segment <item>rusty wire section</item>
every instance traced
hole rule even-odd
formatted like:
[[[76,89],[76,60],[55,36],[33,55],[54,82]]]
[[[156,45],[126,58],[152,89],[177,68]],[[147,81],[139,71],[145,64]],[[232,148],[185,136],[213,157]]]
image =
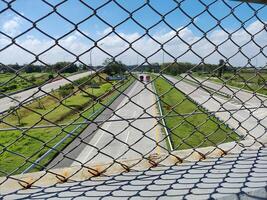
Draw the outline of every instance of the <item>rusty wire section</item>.
[[[1,113],[0,136],[0,185],[7,187],[30,188],[41,180],[53,183],[66,182],[70,180],[82,180],[97,176],[146,169],[164,165],[169,167],[189,161],[201,161],[213,157],[220,158],[230,154],[238,155],[245,150],[250,149],[258,150],[264,148],[267,140],[266,133],[267,118],[266,111],[267,78],[266,59],[266,17],[263,13],[267,11],[266,5],[224,1],[195,1],[198,8],[193,15],[184,5],[190,0],[176,1],[168,1],[173,5],[166,11],[161,13],[152,1],[141,1],[137,7],[130,9],[126,4],[116,0],[98,2],[97,6],[90,5],[90,1],[77,1],[77,5],[89,11],[83,19],[76,21],[61,10],[68,2],[39,1],[40,5],[47,7],[49,11],[34,20],[16,6],[18,1],[1,1],[0,15],[11,13],[28,24],[22,31],[13,33],[0,30],[0,39],[7,42],[0,45],[0,53],[6,57],[11,48],[15,63],[19,50],[30,56],[29,62],[24,65],[7,63],[4,57],[0,55],[0,65],[2,74],[0,108]],[[32,49],[24,43],[20,42],[21,38],[29,36],[32,31],[41,34],[51,42],[43,49]],[[71,27],[64,29],[60,36],[53,34],[41,24],[52,15],[57,17]],[[109,28],[97,38],[81,29],[84,23],[97,20]],[[89,44],[78,53],[66,46],[66,37],[77,34]],[[124,13],[125,17],[113,24],[101,11],[112,5]],[[118,30],[128,22],[139,28],[140,34],[132,38]],[[55,47],[66,54],[61,63],[54,64],[46,57],[52,54]],[[164,40],[152,32],[160,25],[169,29],[169,33]],[[167,18],[177,13],[185,19],[181,26],[171,23]],[[114,43],[114,38],[123,43],[123,48],[119,48],[115,53],[107,50],[107,46]],[[143,24],[139,13],[153,13],[155,21]],[[103,65],[92,64],[92,59],[99,55],[95,51],[108,58]],[[145,52],[137,46],[146,40],[154,47]],[[212,10],[215,5],[223,5],[225,10],[219,17]],[[123,64],[121,61],[124,56],[137,59],[135,64]],[[204,14],[211,22],[207,29],[199,19]],[[247,17],[240,17],[238,11],[244,7],[251,12]],[[233,19],[238,25],[229,29],[226,24],[229,18]],[[215,31],[223,33],[223,40],[214,40]],[[186,39],[184,35],[194,29],[197,33],[197,38],[190,35]],[[43,172],[27,177],[28,172]],[[242,41],[236,39],[242,37],[241,33],[247,37]],[[210,48],[205,53],[202,48],[205,45]],[[32,72],[41,73],[36,78]],[[248,25],[254,20],[255,27]],[[171,42],[175,51],[169,47]],[[195,60],[191,64],[190,56]]]

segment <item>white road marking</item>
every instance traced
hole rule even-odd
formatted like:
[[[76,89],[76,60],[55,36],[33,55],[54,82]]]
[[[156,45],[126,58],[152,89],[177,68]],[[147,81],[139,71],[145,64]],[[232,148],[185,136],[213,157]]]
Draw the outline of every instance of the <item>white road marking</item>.
[[[95,145],[85,147],[76,159],[77,160],[81,162],[85,161],[86,162],[90,156],[90,155],[95,148],[91,147],[93,146],[96,147],[96,146],[102,138],[105,133],[107,132],[103,131],[106,130],[108,130],[111,125],[112,122],[108,122],[107,126],[101,130],[100,129],[101,133],[97,139],[97,141],[93,144]],[[129,99],[125,98],[124,99],[119,105],[117,109],[119,109],[124,106],[127,102],[128,100]],[[132,94],[135,90],[137,86],[136,82],[134,86],[127,95],[128,96],[132,95]],[[71,166],[73,166],[78,164],[80,164],[75,161],[74,161]],[[111,121],[112,119],[114,120],[118,118],[117,116],[113,116],[112,118],[111,116]],[[121,110],[117,111],[119,112]]]
[[[134,129],[134,127],[127,127],[128,124],[127,121],[117,121],[112,123],[110,120],[116,119],[131,118],[135,118],[144,113],[142,107],[146,109],[155,103],[151,92],[144,88],[143,84],[137,82],[122,101],[116,109],[117,110],[116,115],[112,116],[103,126],[104,129],[107,129],[119,139],[114,141],[112,136],[104,131],[98,130],[92,139],[89,146],[85,147],[80,155],[75,159],[82,163],[88,163],[88,162],[97,164],[112,161],[112,158],[122,157],[127,158],[132,158],[141,157],[134,151],[128,150],[128,144],[133,142],[131,141],[138,141],[131,147],[143,152],[150,152],[155,149],[155,142],[153,142],[156,133],[151,129],[153,125],[153,119],[141,120],[143,121],[138,120],[133,122],[133,126],[145,132],[147,137],[143,137],[143,136],[139,131]],[[93,151],[94,147],[99,148],[103,147],[103,154],[96,154],[99,152]],[[74,161],[73,165],[79,165],[80,163]],[[133,102],[129,102],[130,96]],[[153,140],[149,140],[149,137],[153,139]],[[152,116],[155,113],[151,113]],[[121,141],[125,141],[125,143]]]
[[[215,116],[222,120],[232,128],[236,130],[239,135],[251,135],[252,139],[256,137],[257,138],[262,137],[266,132],[263,135],[264,129],[267,126],[262,124],[267,124],[267,119],[263,117],[266,116],[265,112],[262,110],[255,112],[255,109],[248,107],[243,107],[242,102],[238,103],[229,102],[222,98],[216,95],[211,98],[210,94],[200,89],[200,91],[193,86],[182,81],[175,85],[180,90],[187,94],[191,98],[195,100],[197,104],[201,105],[210,111],[215,112]],[[254,101],[246,102],[250,94],[245,95],[245,92],[242,92],[242,96],[240,96],[240,100],[247,103],[244,105],[252,106],[255,102],[254,106],[258,106],[258,103]],[[175,82],[174,78],[166,76],[171,82]],[[222,103],[225,110],[224,112],[216,112],[222,109]],[[257,120],[262,120],[261,126],[258,126]],[[267,136],[262,138],[262,142],[266,141]],[[233,111],[230,112],[231,109],[237,110],[235,112]],[[190,94],[193,90],[194,94]],[[224,115],[227,113],[229,115]],[[249,131],[249,134],[246,133]]]
[[[91,146],[86,146],[76,159],[77,160],[81,162],[81,160],[88,160],[89,157],[93,150],[94,150],[96,149]],[[101,135],[99,136],[97,140],[93,146],[95,147],[99,142],[100,140],[103,136],[105,132],[106,131],[102,131]],[[73,166],[79,163],[75,161],[74,161],[71,166]],[[107,126],[107,130],[110,127],[111,123],[109,122]]]
[[[130,131],[131,127],[128,128],[126,139],[125,142],[126,144],[128,141],[129,136],[131,132]],[[136,117],[136,113],[137,113],[135,109],[133,116],[131,117],[134,118]]]

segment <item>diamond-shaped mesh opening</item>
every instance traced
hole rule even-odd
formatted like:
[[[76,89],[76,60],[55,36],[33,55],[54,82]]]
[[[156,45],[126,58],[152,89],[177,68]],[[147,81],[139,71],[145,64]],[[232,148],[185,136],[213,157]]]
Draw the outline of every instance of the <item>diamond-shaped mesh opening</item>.
[[[47,16],[38,22],[37,25],[38,29],[47,35],[56,39],[60,38],[60,37],[64,36],[74,30],[74,25],[69,21],[68,21],[57,13],[52,12]],[[54,29],[57,29],[56,33],[55,33]]]
[[[258,166],[258,160],[264,159],[266,148],[267,56],[266,5],[258,3],[248,3],[236,1],[202,0],[133,1],[111,0],[78,1],[70,0],[59,1],[41,0],[36,1],[0,0],[0,177],[0,195],[20,195],[15,191],[25,188],[49,186],[59,183],[70,184],[86,180],[91,188],[75,196],[88,196],[87,191],[101,198],[105,196],[112,197],[127,196],[129,191],[124,186],[138,188],[134,195],[138,197],[166,197],[174,191],[180,191],[173,197],[189,198],[199,194],[208,199],[221,194],[221,189],[234,188],[226,185],[231,183],[242,182],[238,187],[241,192],[247,184],[251,184],[254,171],[267,169],[265,165]],[[203,184],[209,183],[208,177],[217,177],[216,170],[228,167],[219,180],[204,191]],[[115,191],[106,195],[112,184],[120,184],[124,181],[115,180],[122,175],[125,179],[133,178]],[[242,181],[236,179],[240,174],[236,168],[250,171]],[[239,161],[248,162],[240,167]],[[264,172],[261,177],[266,181]],[[168,184],[160,184],[166,180]]]
[[[28,0],[24,1],[15,1],[11,4],[15,11],[24,16],[29,20],[34,21],[38,20],[38,19],[42,18],[48,14],[53,11],[53,8],[44,2],[36,1],[32,2]]]
[[[116,26],[124,21],[128,18],[128,12],[120,7],[120,5],[115,2],[111,1],[110,1],[106,3],[105,6],[100,7],[97,11],[97,15],[101,20],[105,21],[105,23],[110,25],[112,26]],[[111,11],[110,13],[111,10],[116,10],[116,15],[113,15]]]

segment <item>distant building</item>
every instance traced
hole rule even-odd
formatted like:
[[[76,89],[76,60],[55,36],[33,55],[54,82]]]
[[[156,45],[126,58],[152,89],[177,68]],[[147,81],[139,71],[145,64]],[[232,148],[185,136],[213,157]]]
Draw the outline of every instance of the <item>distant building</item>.
[[[149,65],[141,65],[139,66],[135,65],[131,65],[127,66],[127,70],[130,71],[148,72],[152,72],[156,73],[160,72],[160,65],[157,63],[153,63]]]
[[[123,76],[108,76],[106,79],[106,80],[111,81],[118,81],[123,80],[126,78]]]

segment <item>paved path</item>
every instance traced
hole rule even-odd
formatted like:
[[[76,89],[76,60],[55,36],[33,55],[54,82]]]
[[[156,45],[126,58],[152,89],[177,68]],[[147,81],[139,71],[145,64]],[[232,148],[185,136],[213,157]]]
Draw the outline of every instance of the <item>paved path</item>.
[[[93,72],[83,72],[85,73],[76,74],[72,76],[66,77],[66,79],[63,79],[49,83],[41,87],[42,92],[38,87],[27,90],[10,96],[11,97],[5,97],[0,99],[0,113],[1,113],[7,110],[11,107],[13,106],[17,106],[19,103],[23,103],[31,100],[34,98],[40,97],[41,96],[45,94],[44,92],[48,93],[59,88],[59,87],[67,84],[71,82],[69,81],[73,81],[89,75]]]
[[[139,158],[146,157],[154,153],[161,153],[165,150],[159,146],[166,148],[165,141],[155,118],[139,119],[129,121],[124,119],[145,117],[158,115],[155,104],[155,97],[153,93],[144,87],[144,83],[136,82],[132,89],[127,93],[127,97],[125,97],[116,110],[115,115],[112,116],[108,122],[104,123],[102,127],[96,133],[88,145],[81,152],[76,159],[79,163],[74,161],[71,165],[78,165],[81,163],[85,164],[100,163],[106,163],[113,162],[114,159],[118,160]],[[156,142],[162,140],[163,140],[158,147]],[[151,85],[146,86],[152,91]],[[128,97],[132,100],[130,102]],[[98,152],[99,148],[101,152]]]
[[[209,111],[214,112],[216,117],[228,124],[231,128],[235,129],[237,134],[244,136],[247,141],[250,141],[251,145],[255,142],[255,139],[264,143],[267,143],[267,136],[266,132],[267,126],[267,114],[266,99],[262,97],[256,96],[251,97],[253,94],[242,91],[236,91],[235,95],[240,99],[238,101],[235,99],[230,100],[222,97],[218,95],[211,96],[211,93],[202,89],[197,85],[190,84],[184,81],[178,81],[175,77],[164,75],[168,80],[174,83],[177,88],[187,95],[197,103],[201,105]],[[218,89],[218,86],[215,87]]]

